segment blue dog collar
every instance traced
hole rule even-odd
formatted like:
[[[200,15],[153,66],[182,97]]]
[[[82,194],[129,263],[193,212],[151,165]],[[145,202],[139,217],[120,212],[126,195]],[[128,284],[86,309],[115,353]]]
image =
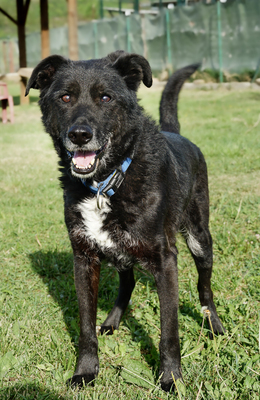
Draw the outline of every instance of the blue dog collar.
[[[130,165],[132,161],[132,159],[130,158],[126,158],[119,168],[115,169],[113,173],[109,175],[107,179],[104,181],[98,183],[97,186],[88,185],[85,180],[81,179],[82,183],[91,190],[91,192],[98,195],[98,197],[101,195],[110,197],[113,196],[118,189],[122,183],[125,177],[125,173]]]

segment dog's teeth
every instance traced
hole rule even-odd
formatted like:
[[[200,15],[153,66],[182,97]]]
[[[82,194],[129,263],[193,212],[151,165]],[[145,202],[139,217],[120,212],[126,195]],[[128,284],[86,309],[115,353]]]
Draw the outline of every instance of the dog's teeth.
[[[86,169],[91,169],[95,162],[95,160],[92,160],[88,166],[86,167],[78,165],[73,161],[73,165],[78,169],[83,169],[81,170]]]

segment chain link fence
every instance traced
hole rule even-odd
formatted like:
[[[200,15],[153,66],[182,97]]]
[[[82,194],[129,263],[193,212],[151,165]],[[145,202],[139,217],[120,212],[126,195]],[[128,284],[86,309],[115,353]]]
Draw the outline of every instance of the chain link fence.
[[[120,14],[113,18],[106,18],[78,25],[79,59],[99,58],[119,49],[144,55],[150,62],[153,72],[157,73],[167,69],[174,70],[188,64],[196,62],[202,62],[202,69],[215,70],[222,70],[232,73],[240,73],[246,71],[256,71],[260,58],[260,0],[230,0],[226,3],[212,3],[208,5],[204,3],[199,3],[189,6],[176,7],[172,9],[160,9],[156,15],[134,13],[127,16]],[[15,72],[18,68],[18,48],[16,40],[1,40],[0,45],[0,73]],[[50,38],[51,54],[60,54],[68,57],[68,27],[63,27],[50,30]],[[26,36],[28,67],[34,67],[41,59],[41,43],[40,32]]]

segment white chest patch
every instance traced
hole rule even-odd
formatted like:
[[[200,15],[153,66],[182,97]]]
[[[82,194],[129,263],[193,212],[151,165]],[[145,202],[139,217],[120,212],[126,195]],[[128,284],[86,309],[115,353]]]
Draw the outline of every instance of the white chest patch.
[[[86,231],[86,236],[91,240],[95,242],[100,246],[102,250],[107,249],[115,249],[115,245],[110,238],[108,232],[103,229],[103,222],[110,210],[109,203],[110,203],[109,199],[103,199],[103,204],[101,210],[97,208],[97,198],[91,199],[86,199],[78,205],[78,209],[81,213]]]

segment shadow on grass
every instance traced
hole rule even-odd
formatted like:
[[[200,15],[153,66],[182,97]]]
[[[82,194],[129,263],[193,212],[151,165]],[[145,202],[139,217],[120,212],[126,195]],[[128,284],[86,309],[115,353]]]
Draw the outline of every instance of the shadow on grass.
[[[30,259],[33,270],[39,274],[45,284],[48,288],[50,294],[59,305],[63,313],[63,317],[72,341],[77,349],[79,334],[79,315],[78,306],[74,282],[73,267],[73,257],[72,252],[60,252],[56,250],[47,252],[39,251],[30,254]],[[145,328],[134,316],[131,307],[126,310],[126,312],[122,319],[121,325],[123,324],[129,329],[133,341],[138,342],[142,355],[147,363],[155,372],[158,376],[159,364],[159,355],[158,350]],[[118,293],[119,281],[116,269],[104,262],[101,269],[98,302],[98,320],[102,316],[103,320],[98,323],[102,323],[106,316],[111,310]],[[195,323],[200,329],[202,322],[202,317],[189,302],[182,302],[180,298],[180,312],[182,316],[190,326]],[[139,269],[135,269],[135,278],[140,281],[146,286],[147,282],[152,292],[156,290],[154,281],[152,275]],[[137,302],[136,307],[140,307]]]
[[[19,385],[19,384],[11,386],[10,384],[10,388],[0,389],[0,399],[3,400],[13,399],[14,400],[20,400],[24,399],[29,400],[41,400],[45,399],[52,400],[65,400],[65,397],[59,395],[52,392],[36,383],[30,383],[32,384]]]
[[[69,252],[50,251],[48,252],[38,251],[29,255],[31,264],[34,271],[38,273],[47,287],[51,296],[59,305],[63,313],[63,317],[70,335],[73,343],[77,348],[79,333],[79,315],[78,306],[74,282],[73,267],[73,254]],[[99,289],[98,309],[98,313],[102,314],[104,320],[107,314],[111,311],[118,293],[119,281],[117,271],[113,266],[111,267],[104,263],[101,269]],[[155,346],[152,340],[143,327],[134,317],[128,308],[121,323],[128,327],[131,333],[133,340],[140,343],[140,349],[148,365],[157,370],[159,365],[159,356]],[[153,287],[153,280],[140,271],[135,271],[136,279],[146,282]]]

